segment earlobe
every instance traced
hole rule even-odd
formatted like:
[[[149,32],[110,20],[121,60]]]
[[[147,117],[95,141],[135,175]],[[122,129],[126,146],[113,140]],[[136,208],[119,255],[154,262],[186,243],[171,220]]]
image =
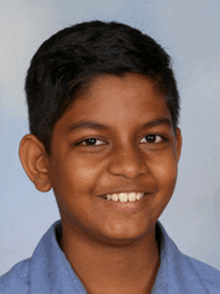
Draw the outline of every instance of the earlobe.
[[[48,192],[51,188],[51,183],[49,178],[48,165],[48,156],[45,149],[44,145],[37,139],[37,137],[31,134],[27,134],[29,135],[24,136],[20,144],[19,150],[19,154],[22,165],[28,176],[38,190],[42,192]]]
[[[182,145],[182,137],[180,128],[177,127],[176,130],[176,143],[177,157],[178,161],[179,161],[181,153]]]

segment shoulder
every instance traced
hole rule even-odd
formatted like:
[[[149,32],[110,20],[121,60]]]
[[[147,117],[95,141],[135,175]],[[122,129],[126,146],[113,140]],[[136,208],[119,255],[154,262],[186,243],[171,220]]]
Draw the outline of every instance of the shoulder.
[[[18,294],[22,293],[23,294],[28,293],[29,277],[29,259],[25,259],[27,260],[22,261],[15,265],[12,269],[2,276],[0,278],[0,293],[3,294]]]
[[[49,285],[53,283],[50,280],[51,274],[55,269],[55,262],[51,266],[51,255],[54,256],[56,262],[57,257],[57,253],[59,245],[56,244],[55,227],[57,224],[57,222],[51,226],[51,227],[45,234],[40,241],[34,251],[31,257],[16,264],[12,269],[2,276],[0,278],[0,294],[13,294],[13,293],[17,294],[36,293],[51,293],[48,290]],[[54,250],[54,246],[56,247]]]
[[[160,241],[161,266],[158,275],[157,288],[163,283],[163,287],[167,288],[169,293],[179,293],[183,294],[187,293],[202,294],[208,293],[215,294],[220,293],[220,271],[202,262],[188,256],[180,252],[180,251],[175,244],[167,234],[165,230],[162,225],[158,222],[158,229]]]
[[[210,292],[211,293],[220,293],[220,271],[207,264],[204,263],[181,253],[179,254],[182,254],[186,264],[188,264],[188,267],[191,267],[196,275],[200,278],[201,281],[204,285]]]

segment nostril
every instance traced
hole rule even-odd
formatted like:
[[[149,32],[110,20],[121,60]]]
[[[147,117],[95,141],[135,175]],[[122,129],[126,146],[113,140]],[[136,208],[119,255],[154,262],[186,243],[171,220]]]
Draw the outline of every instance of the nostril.
[[[141,175],[146,173],[147,169],[147,168],[144,161],[141,157],[141,155],[136,152],[130,152],[132,151],[128,152],[118,152],[118,154],[113,155],[110,162],[109,161],[109,165],[108,169],[110,174],[117,176],[122,176],[128,179],[133,179],[140,176]]]

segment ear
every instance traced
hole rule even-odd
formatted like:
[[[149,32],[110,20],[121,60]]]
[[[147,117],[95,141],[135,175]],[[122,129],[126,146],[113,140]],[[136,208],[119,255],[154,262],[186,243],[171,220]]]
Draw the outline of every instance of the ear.
[[[176,130],[176,135],[175,133],[176,141],[176,147],[177,157],[178,161],[179,161],[181,153],[182,145],[182,137],[180,128],[177,127]]]
[[[37,137],[31,134],[29,134],[22,138],[19,149],[19,154],[22,165],[28,176],[38,190],[42,192],[48,192],[51,188],[51,183],[49,179],[48,164],[48,155],[43,144],[37,139]]]

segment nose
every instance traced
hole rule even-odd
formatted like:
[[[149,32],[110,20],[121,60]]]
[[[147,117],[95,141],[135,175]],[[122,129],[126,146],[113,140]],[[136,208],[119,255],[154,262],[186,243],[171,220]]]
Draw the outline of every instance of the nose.
[[[141,152],[137,147],[131,146],[122,146],[115,148],[115,149],[112,153],[110,162],[108,166],[108,170],[111,175],[117,176],[121,176],[127,179],[134,179],[139,177],[147,172],[147,166],[144,160],[143,156]]]

